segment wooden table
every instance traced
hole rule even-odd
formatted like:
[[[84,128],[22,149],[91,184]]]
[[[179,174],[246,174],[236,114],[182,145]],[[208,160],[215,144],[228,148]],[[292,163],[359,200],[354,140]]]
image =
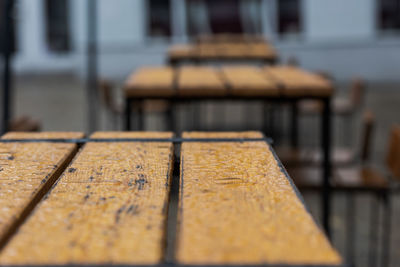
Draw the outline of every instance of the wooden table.
[[[0,140],[0,204],[0,265],[43,265],[47,266],[64,265],[108,265],[112,264],[132,266],[159,265],[177,266],[190,265],[223,266],[231,265],[254,266],[338,266],[342,264],[341,258],[318,227],[305,207],[301,197],[264,136],[258,132],[218,133],[187,132],[178,138],[168,132],[98,132],[84,139],[80,133],[47,133],[23,134],[9,133]],[[170,209],[177,210],[177,221],[168,216]],[[167,249],[173,254],[173,262],[166,263]],[[174,240],[169,244],[166,250],[166,240]],[[170,202],[176,194],[179,200]]]
[[[278,58],[276,50],[269,43],[255,42],[246,43],[244,42],[231,43],[233,42],[219,42],[217,43],[204,43],[181,45],[176,45],[171,47],[168,52],[168,62],[172,65],[176,65],[183,62],[197,63],[206,62],[224,62],[228,61],[233,62],[247,62],[252,61],[270,64],[276,62]]]
[[[322,147],[324,159],[322,162],[324,187],[322,194],[323,198],[323,224],[326,231],[330,234],[329,220],[330,208],[330,191],[329,180],[331,169],[330,156],[331,140],[331,114],[330,101],[334,90],[330,82],[316,75],[296,67],[282,66],[255,67],[251,66],[227,67],[217,68],[193,66],[186,66],[178,68],[166,67],[143,68],[133,73],[127,80],[125,84],[125,97],[126,101],[125,118],[125,130],[131,129],[131,115],[132,103],[152,99],[160,99],[169,101],[172,106],[181,102],[196,102],[208,100],[229,101],[260,101],[284,102],[292,104],[292,145],[297,147],[298,126],[297,117],[298,113],[296,109],[298,101],[302,99],[319,99],[323,104],[323,111],[321,115],[322,126],[321,133]],[[143,129],[143,115],[140,109],[142,105],[138,105],[139,109],[138,116],[140,129]],[[171,128],[174,129],[174,119],[172,114],[169,118]]]

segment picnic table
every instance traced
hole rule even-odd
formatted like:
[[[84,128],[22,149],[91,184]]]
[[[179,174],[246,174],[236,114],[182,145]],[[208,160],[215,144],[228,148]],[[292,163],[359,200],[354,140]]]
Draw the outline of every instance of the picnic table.
[[[131,130],[131,124],[133,103],[137,103],[139,129],[143,129],[143,114],[141,102],[153,99],[165,100],[169,101],[173,109],[175,105],[184,102],[197,102],[209,100],[218,101],[258,101],[284,103],[290,103],[292,108],[292,144],[295,148],[298,143],[298,121],[297,102],[303,99],[317,99],[321,101],[323,108],[321,115],[321,144],[324,158],[322,162],[323,170],[323,189],[322,193],[323,199],[322,211],[324,229],[330,234],[329,220],[330,208],[330,191],[329,180],[331,169],[330,156],[331,140],[331,110],[330,103],[334,90],[331,82],[319,76],[296,67],[286,66],[269,66],[265,67],[245,66],[227,66],[218,68],[199,66],[184,66],[179,68],[167,67],[149,67],[141,68],[131,74],[126,81],[124,89],[125,93],[125,130]],[[174,115],[169,111],[169,124],[174,130]]]
[[[97,132],[85,139],[82,133],[8,133],[0,139],[0,265],[46,266],[75,265],[107,265],[146,266],[162,265],[175,266],[192,265],[215,266],[239,265],[244,266],[342,266],[342,260],[308,212],[299,193],[263,134],[256,132],[234,132],[224,133],[184,132],[180,138],[169,132]],[[174,240],[172,247],[173,262],[166,262],[166,246],[168,238]],[[177,209],[177,224],[168,225],[175,221],[168,219],[170,209]],[[171,201],[173,194],[178,194],[178,202]],[[174,183],[177,190],[171,190]]]
[[[168,62],[172,65],[176,65],[183,62],[197,63],[206,62],[224,62],[228,61],[233,62],[257,62],[271,64],[275,63],[278,59],[278,55],[274,47],[267,43],[259,42],[223,42],[211,43],[204,42],[195,44],[172,45],[168,52]]]

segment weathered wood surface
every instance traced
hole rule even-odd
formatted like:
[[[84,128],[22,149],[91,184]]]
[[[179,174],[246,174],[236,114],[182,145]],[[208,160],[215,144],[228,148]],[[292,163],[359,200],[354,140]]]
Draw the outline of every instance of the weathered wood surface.
[[[227,94],[227,89],[221,78],[220,73],[211,67],[183,67],[179,70],[178,77],[178,94],[182,96],[197,96],[212,95],[219,96]]]
[[[70,160],[77,148],[76,144],[54,143],[0,143],[0,249],[15,229],[29,213],[39,201],[51,186],[57,178],[61,171]],[[36,139],[59,138],[79,138],[83,137],[83,133],[51,133],[47,132],[37,133],[11,132],[2,136],[2,139]]]
[[[128,79],[125,84],[125,94],[128,96],[145,96],[154,95],[169,96],[174,93],[173,87],[174,81],[174,69],[169,67],[144,67],[133,73]]]
[[[0,255],[0,264],[43,264],[47,265],[64,264],[157,264],[163,257],[167,207],[173,156],[173,144],[153,142],[115,142],[113,143],[87,143],[44,200],[37,207],[33,213],[7,245]],[[92,138],[171,138],[171,133],[110,133],[95,133]]]
[[[278,165],[269,147],[265,142],[219,143],[194,143],[183,143],[181,154],[181,186],[179,208],[176,258],[179,263],[188,264],[252,264],[275,263],[300,264],[339,264],[342,260],[316,225],[296,194],[292,186]],[[183,133],[184,138],[209,137],[237,137],[258,138],[263,135],[249,131],[248,133]]]
[[[237,66],[233,67],[223,67],[222,71],[230,90],[231,95],[250,96],[258,96],[262,95],[271,96],[275,96],[279,95],[279,91],[277,86],[274,81],[270,79],[258,68],[250,66]]]
[[[316,74],[311,73],[296,67],[288,66],[280,66],[278,67],[265,67],[265,71],[270,78],[275,79],[278,84],[281,85],[282,90],[282,94],[288,96],[329,96],[333,94],[333,87],[330,81],[327,80]]]

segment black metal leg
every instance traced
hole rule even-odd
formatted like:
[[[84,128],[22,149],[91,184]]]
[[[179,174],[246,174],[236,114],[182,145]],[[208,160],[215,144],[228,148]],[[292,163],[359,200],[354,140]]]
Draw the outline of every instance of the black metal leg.
[[[267,102],[263,102],[263,118],[262,131],[264,132],[265,136],[270,136],[269,127],[269,123],[268,119],[269,113]]]
[[[125,129],[126,131],[130,131],[131,129],[131,100],[128,98],[126,98],[125,103]]]
[[[88,131],[91,132],[95,131],[97,128],[98,120],[97,113],[99,109],[98,100],[98,67],[98,62],[97,31],[97,0],[88,0],[87,3],[87,44],[87,84],[88,118]]]
[[[377,242],[377,233],[379,229],[378,225],[379,211],[379,206],[375,197],[373,197],[372,199],[371,197],[370,214],[370,231],[369,238],[370,236],[369,245],[369,266],[372,267],[376,267],[376,260],[377,248],[378,248],[376,244]]]
[[[275,126],[276,107],[277,106],[272,105],[269,109],[269,130],[270,134],[274,141],[275,142],[277,138],[276,133],[277,132]]]
[[[168,107],[166,111],[166,123],[167,121],[166,129],[170,131],[175,132],[174,117],[173,107],[173,103],[171,102],[169,102],[168,105]]]
[[[390,263],[390,247],[391,225],[391,203],[390,194],[385,194],[384,196],[383,194],[384,212],[383,232],[382,243],[382,267],[388,267]]]
[[[323,164],[323,178],[322,201],[322,216],[323,226],[328,237],[331,238],[330,216],[331,212],[331,190],[330,186],[331,166],[331,112],[330,97],[323,99],[324,108],[322,114],[322,132],[321,130],[322,138],[322,150],[324,155],[322,164]]]
[[[291,103],[291,145],[293,148],[297,148],[298,146],[298,112],[297,101],[295,101]]]
[[[12,60],[11,51],[12,33],[11,29],[12,19],[12,13],[13,6],[15,1],[9,0],[3,2],[3,9],[1,21],[3,25],[3,31],[1,34],[3,53],[3,79],[2,83],[3,87],[2,104],[2,119],[0,129],[4,133],[8,130],[9,124],[11,118],[12,104],[11,95],[12,84],[11,86],[12,78]]]
[[[346,208],[347,214],[346,213],[347,221],[347,234],[346,239],[347,237],[346,244],[347,262],[353,266],[354,266],[354,261],[355,241],[354,243],[355,237],[355,229],[356,231],[355,224],[355,201],[354,197],[353,192],[351,192],[346,194],[346,204],[347,204]]]
[[[142,101],[138,103],[138,112],[137,116],[138,122],[138,130],[141,131],[145,130],[144,113],[143,111],[144,107],[144,101]]]

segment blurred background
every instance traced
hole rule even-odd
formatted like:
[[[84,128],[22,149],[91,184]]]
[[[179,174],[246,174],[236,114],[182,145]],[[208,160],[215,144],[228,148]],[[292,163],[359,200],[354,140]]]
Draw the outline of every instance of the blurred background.
[[[279,63],[299,66],[314,72],[322,73],[334,82],[338,99],[346,99],[352,108],[350,121],[343,121],[339,115],[334,118],[334,135],[335,145],[356,149],[359,145],[364,111],[369,110],[373,114],[375,125],[371,145],[369,162],[385,172],[384,162],[391,125],[400,121],[400,0],[151,0],[0,0],[0,50],[3,55],[0,59],[2,78],[0,88],[2,92],[1,99],[2,132],[9,130],[91,131],[121,129],[122,87],[127,77],[138,67],[164,65],[168,49],[173,44],[191,43],[199,35],[209,35],[226,33],[260,35],[266,38],[279,52]],[[263,120],[254,115],[261,109],[261,104],[219,104],[202,105],[202,111],[224,109],[227,115],[222,119],[207,115],[202,121],[202,129],[212,129],[212,125],[222,121],[226,129],[245,130],[259,130]],[[371,263],[368,241],[372,238],[369,226],[369,195],[357,196],[357,230],[355,261],[361,267]],[[346,245],[345,199],[339,195],[334,204],[334,244],[345,255]],[[301,118],[300,139],[302,146],[316,146],[316,126],[319,117],[305,116]],[[400,232],[395,230],[391,234],[391,266],[396,266],[400,259]],[[150,112],[146,118],[146,130],[165,130],[162,120]],[[305,194],[306,200],[314,213],[318,213],[318,194]],[[105,98],[99,86],[104,80],[111,85],[112,104]],[[354,96],[353,88],[360,80],[365,88],[359,96]],[[180,123],[180,129],[190,130],[192,126],[189,118]],[[283,128],[279,133],[278,144],[285,143],[285,137],[289,134]],[[394,195],[393,209],[399,211],[400,200]],[[400,222],[394,211],[393,226]],[[283,109],[282,122],[288,120]]]

